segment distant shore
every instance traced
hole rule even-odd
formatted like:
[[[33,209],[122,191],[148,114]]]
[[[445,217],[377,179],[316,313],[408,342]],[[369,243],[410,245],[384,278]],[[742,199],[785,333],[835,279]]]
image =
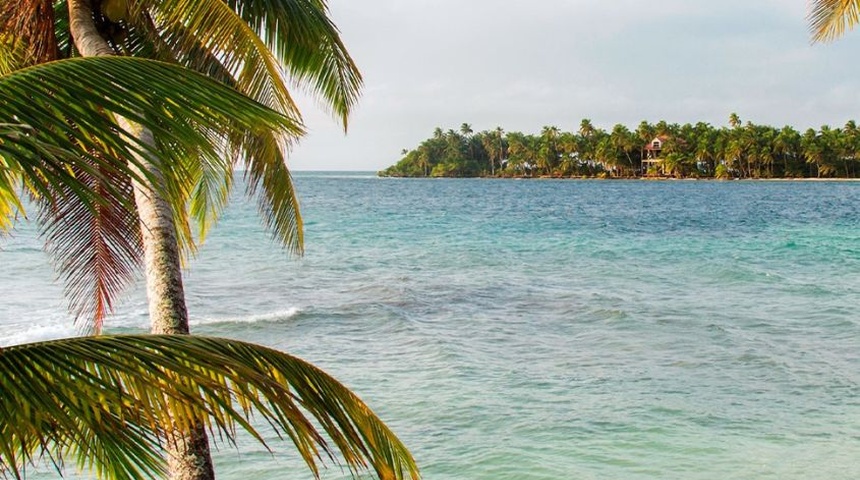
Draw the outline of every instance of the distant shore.
[[[816,181],[860,178],[860,126],[851,119],[841,127],[822,126],[817,130],[812,128],[800,131],[790,126],[778,127],[742,122],[736,114],[731,114],[728,127],[718,127],[702,122],[680,125],[661,120],[654,125],[644,120],[634,129],[618,123],[608,130],[597,127],[588,119],[583,119],[577,131],[564,131],[554,126],[544,126],[537,135],[500,128],[474,132],[469,123],[463,123],[458,130],[436,128],[430,136],[411,149],[403,149],[401,159],[378,174],[383,175],[413,177],[469,177],[636,178],[679,179],[692,178],[733,179],[812,179]]]
[[[476,176],[446,177],[433,177],[385,175],[377,172],[377,177],[382,178],[434,179],[476,179],[499,180],[566,180],[631,181],[678,182],[692,182],[699,181],[722,182],[825,182],[860,182],[860,178],[819,178],[815,177],[797,178],[736,178],[722,179],[710,177],[698,177],[677,178],[671,177],[613,177],[559,176]]]

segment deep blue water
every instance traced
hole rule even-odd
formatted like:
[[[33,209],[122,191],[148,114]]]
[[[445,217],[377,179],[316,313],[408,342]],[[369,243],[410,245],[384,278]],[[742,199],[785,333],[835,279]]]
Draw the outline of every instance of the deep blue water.
[[[426,479],[729,479],[860,479],[860,241],[860,183],[579,181],[378,179],[366,174],[296,174],[306,226],[306,256],[293,259],[268,239],[252,204],[237,196],[185,276],[194,332],[263,342],[315,362],[356,390],[413,449]],[[24,224],[0,251],[0,336],[4,345],[74,333],[38,237]],[[237,451],[223,446],[217,457],[220,478],[312,479],[287,445],[275,443],[275,456],[250,442]],[[146,329],[147,318],[140,288],[129,294],[107,331],[122,332]],[[346,477],[336,466],[324,478]]]

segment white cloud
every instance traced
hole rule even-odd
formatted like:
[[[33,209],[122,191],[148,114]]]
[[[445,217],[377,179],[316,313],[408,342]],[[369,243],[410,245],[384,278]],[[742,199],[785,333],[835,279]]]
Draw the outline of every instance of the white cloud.
[[[534,132],[548,124],[574,130],[583,116],[606,128],[618,122],[634,127],[640,120],[682,122],[707,121],[721,126],[731,111],[753,121],[802,127],[824,123],[839,125],[860,110],[860,67],[854,61],[860,52],[860,36],[855,33],[834,44],[810,46],[803,3],[780,0],[743,1],[667,0],[652,3],[639,0],[496,0],[372,0],[364,2],[333,0],[330,7],[345,41],[366,77],[366,90],[346,138],[329,115],[313,110],[313,101],[302,101],[311,134],[291,155],[292,167],[302,169],[380,169],[397,160],[401,148],[410,148],[431,134],[434,127],[455,128],[465,121],[480,129],[496,127]]]

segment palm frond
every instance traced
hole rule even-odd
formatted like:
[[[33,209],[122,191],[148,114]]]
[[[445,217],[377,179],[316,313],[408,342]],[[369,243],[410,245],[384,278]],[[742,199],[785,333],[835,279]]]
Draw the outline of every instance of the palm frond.
[[[21,203],[14,191],[16,178],[25,184],[52,209],[68,198],[68,207],[87,207],[89,215],[76,208],[74,216],[68,214],[53,233],[64,239],[64,244],[80,249],[83,244],[69,241],[77,234],[82,241],[92,230],[74,228],[82,222],[95,221],[107,212],[117,213],[120,205],[133,209],[125,184],[114,179],[135,177],[125,162],[138,154],[153,158],[167,178],[165,197],[173,201],[178,237],[186,253],[193,252],[195,241],[189,226],[188,203],[204,234],[226,202],[234,157],[244,153],[232,147],[229,139],[260,136],[272,139],[272,145],[278,145],[277,138],[300,128],[293,121],[221,84],[175,65],[130,58],[83,58],[55,62],[22,70],[0,78],[0,121],[24,125],[0,137],[0,160],[2,164],[0,226],[8,229],[12,213],[20,211]],[[80,320],[92,314],[97,321],[129,274],[125,269],[119,277],[91,291],[82,286],[99,276],[91,268],[110,257],[106,251],[95,257],[71,250],[56,251],[57,258],[74,258],[74,263],[61,263],[60,271],[68,279],[67,291]],[[300,222],[291,185],[273,187],[273,225],[283,238],[301,242]],[[105,111],[134,120],[156,133],[157,144],[154,148],[121,131]],[[266,151],[282,164],[264,169],[265,176],[284,178],[283,153]],[[122,265],[130,265],[129,247],[114,251]],[[124,245],[117,235],[108,244]]]
[[[132,281],[141,264],[142,248],[139,221],[135,210],[121,200],[133,196],[130,177],[114,171],[101,170],[97,177],[83,172],[74,172],[77,179],[106,201],[91,207],[72,195],[68,188],[51,196],[50,198],[66,198],[64,202],[51,202],[47,196],[39,199],[41,210],[39,221],[48,251],[59,274],[63,277],[65,294],[68,299],[77,324],[83,329],[94,333],[99,333],[106,315],[112,312],[114,300]],[[107,193],[107,182],[123,194],[122,198],[113,197]]]
[[[299,113],[285,84],[282,68],[300,85],[308,88],[346,124],[347,118],[357,101],[362,83],[361,75],[341,40],[337,29],[328,17],[326,2],[317,0],[203,0],[192,2],[185,0],[161,0],[147,5],[156,13],[157,29],[163,41],[171,47],[178,62],[199,71],[204,71],[214,64],[225,67],[235,80],[237,89],[258,101],[299,119]]]
[[[24,207],[19,193],[23,188],[24,182],[17,170],[12,168],[4,156],[0,154],[0,238],[13,228],[15,218],[18,214],[24,212]],[[28,134],[30,129],[26,126],[18,124],[0,124],[0,144],[17,141],[23,135]]]
[[[297,119],[301,116],[286,86],[280,66],[263,41],[223,0],[160,0],[140,5],[149,8],[162,40],[173,50],[175,59],[191,62],[201,60],[199,52],[204,51],[214,55],[235,80],[235,88],[244,94],[267,106]]]
[[[190,213],[198,228],[197,234],[200,242],[204,241],[210,229],[216,222],[228,201],[233,182],[233,160],[226,155],[222,155],[215,159],[202,157],[193,162],[196,181],[188,202]],[[223,162],[226,158],[227,162]]]
[[[268,46],[293,78],[323,100],[326,106],[330,106],[334,114],[340,117],[346,130],[348,116],[357,102],[363,82],[361,74],[340,38],[339,31],[330,19],[327,4],[324,0],[221,0],[227,2],[234,11],[263,38]]]
[[[54,8],[52,0],[19,0],[14,2],[0,2],[0,41],[5,35],[13,36],[16,42],[23,47],[26,53],[23,58],[25,66],[59,59],[59,54],[54,26]]]
[[[156,59],[162,61],[179,64],[234,88],[236,83],[233,73],[227,68],[217,56],[217,52],[209,51],[199,42],[195,38],[185,25],[175,24],[159,27],[148,10],[139,10],[137,14],[130,18],[128,23],[129,27],[128,37],[125,43],[131,56]]]
[[[853,28],[860,22],[860,2],[856,0],[810,0],[808,18],[813,41],[831,41],[842,36],[847,31]]]
[[[0,138],[0,157],[4,158],[8,169],[30,182],[40,194],[48,195],[70,185],[74,193],[93,202],[94,198],[69,171],[70,166],[92,175],[99,175],[96,165],[132,174],[124,164],[138,153],[181,178],[187,178],[178,168],[183,164],[180,160],[204,152],[212,159],[220,154],[212,139],[254,132],[282,135],[298,128],[295,122],[223,85],[177,66],[147,60],[119,57],[113,58],[80,58],[58,61],[21,70],[0,78],[0,123],[23,124],[30,130],[12,142]],[[122,116],[150,129],[166,148],[154,149],[120,130],[106,112]]]
[[[184,261],[196,252],[197,244],[204,241],[209,229],[214,225],[227,203],[232,183],[234,156],[223,137],[213,133],[210,140],[215,149],[204,149],[184,157],[176,156],[175,161],[181,176],[168,173],[165,177],[168,189],[173,199],[171,204],[184,206],[173,210],[174,222],[177,228],[177,236],[182,252]],[[197,228],[196,237],[192,228],[192,219]],[[169,149],[168,145],[161,145],[162,150]]]
[[[248,195],[257,197],[258,211],[275,238],[291,252],[299,254],[303,253],[303,226],[298,204],[290,173],[285,163],[284,152],[287,147],[279,144],[278,140],[270,135],[246,135],[240,142],[245,152],[245,175]]]
[[[60,462],[74,456],[79,466],[94,470],[101,478],[138,479],[163,472],[160,445],[171,439],[161,425],[187,426],[204,418],[207,428],[233,443],[238,427],[245,430],[262,443],[266,442],[250,421],[252,413],[268,422],[278,433],[290,438],[315,477],[327,457],[344,462],[353,473],[372,468],[380,479],[419,479],[417,468],[408,450],[356,395],[319,369],[295,357],[267,348],[238,341],[194,336],[158,336],[144,335],[75,338],[0,349],[0,465],[20,479],[21,468],[45,455]],[[317,428],[321,428],[329,439],[331,446]]]
[[[4,159],[0,156],[0,237],[4,236],[12,229],[16,215],[20,212],[23,212],[23,206],[15,187],[21,186],[21,179],[11,172],[5,165]]]
[[[288,113],[296,112],[294,104],[283,104],[287,90],[270,51],[278,46],[263,43],[253,28],[259,26],[259,13],[252,9],[246,12],[254,22],[250,25],[233,11],[226,8],[222,0],[217,0],[211,8],[198,2],[194,4],[165,1],[139,5],[152,7],[155,15],[150,17],[148,10],[141,8],[134,16],[134,37],[130,38],[137,51],[153,53],[210,76],[258,100]],[[232,148],[238,149],[236,157],[245,160],[250,193],[256,192],[260,211],[275,237],[293,251],[302,252],[301,218],[287,168],[283,165],[286,150],[277,146],[287,143],[264,133],[257,140],[243,134]],[[297,18],[296,26],[291,34],[291,44],[297,43],[299,32],[311,32],[302,40],[304,47],[292,46],[293,56],[282,55],[281,61],[296,61],[295,70],[307,69],[306,61],[299,57],[340,58],[339,63],[328,67],[348,76],[354,74],[359,80],[338,90],[349,93],[350,100],[334,100],[338,95],[332,95],[333,103],[340,104],[339,110],[346,116],[360,87],[360,76],[337,38],[337,32],[326,17],[324,5],[299,3],[300,11],[310,9],[312,14]],[[216,170],[203,170],[199,178],[207,181],[196,186],[190,203],[192,216],[200,228],[199,234],[202,239],[208,228],[217,218],[230,187],[229,174],[211,175]],[[340,46],[340,55],[329,56],[325,46],[334,43]],[[297,122],[296,127],[286,139],[297,138],[304,133]],[[266,68],[248,68],[256,63]],[[313,32],[325,30],[329,36]],[[316,68],[329,68],[319,64]],[[178,224],[187,219],[177,219]]]
[[[170,175],[166,179],[171,189],[181,199],[177,204],[188,205],[189,209],[174,209],[174,220],[184,262],[194,253],[197,243],[203,243],[209,230],[217,221],[227,202],[232,185],[232,176],[235,156],[239,153],[215,134],[212,139],[213,144],[219,145],[213,157],[203,152],[181,160],[186,170],[195,179],[193,185],[183,185],[179,182],[174,182]],[[130,18],[128,24],[128,33],[124,46],[132,56],[151,58],[181,65],[234,88],[236,83],[231,74],[215,55],[201,47],[188,51],[173,51],[162,37],[174,37],[181,36],[193,44],[184,25],[172,25],[173,33],[160,32],[147,10],[140,10],[137,15]],[[197,228],[195,239],[191,226],[192,218]]]
[[[57,47],[61,58],[69,58],[73,56],[74,47],[70,30],[69,12],[67,0],[54,0],[54,26],[55,36],[57,40]]]
[[[0,35],[0,76],[10,73],[23,67],[26,54],[23,44],[15,39],[10,35]]]
[[[243,132],[219,149],[213,157],[202,151],[188,159],[178,159],[197,179],[191,190],[182,191],[174,184],[173,189],[183,200],[178,204],[189,204],[190,212],[175,210],[175,223],[180,227],[178,236],[186,254],[192,251],[194,244],[188,222],[192,217],[197,227],[197,241],[203,241],[208,231],[216,222],[227,201],[232,184],[232,168],[237,158],[244,159],[247,166],[260,161],[257,166],[248,166],[249,193],[258,193],[257,200],[260,212],[275,237],[293,252],[302,252],[301,219],[298,210],[298,204],[287,169],[284,165],[289,140],[300,136],[305,132],[297,122],[286,137],[279,139],[269,133],[255,135],[251,132]],[[174,61],[217,80],[233,88],[238,88],[237,82],[215,54],[202,47],[185,25],[170,25],[165,33],[157,28],[146,10],[141,10],[129,34],[129,44],[135,52],[152,54],[169,61]],[[172,52],[162,36],[169,38],[174,46],[193,46],[187,49],[178,48]],[[213,137],[212,144],[218,144],[222,139]]]

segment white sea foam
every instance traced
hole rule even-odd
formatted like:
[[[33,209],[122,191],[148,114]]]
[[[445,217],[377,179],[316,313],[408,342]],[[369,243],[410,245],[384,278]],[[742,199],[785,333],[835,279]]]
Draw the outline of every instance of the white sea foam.
[[[51,340],[79,336],[80,334],[70,322],[62,323],[33,325],[17,330],[5,329],[0,336],[0,345],[7,346]]]
[[[80,336],[81,335],[71,321],[63,319],[56,322],[25,325],[6,325],[0,332],[0,346],[7,346]],[[206,317],[194,319],[189,322],[191,326],[217,325],[224,324],[248,324],[283,321],[295,317],[301,313],[301,309],[294,307],[284,310],[262,314],[234,317]],[[115,319],[111,322],[113,327],[132,328],[148,331],[149,325],[133,321],[119,322]]]
[[[206,317],[193,319],[188,323],[192,326],[227,324],[257,323],[266,322],[275,322],[289,319],[301,314],[301,309],[294,307],[285,310],[268,313],[251,315],[238,317]]]

